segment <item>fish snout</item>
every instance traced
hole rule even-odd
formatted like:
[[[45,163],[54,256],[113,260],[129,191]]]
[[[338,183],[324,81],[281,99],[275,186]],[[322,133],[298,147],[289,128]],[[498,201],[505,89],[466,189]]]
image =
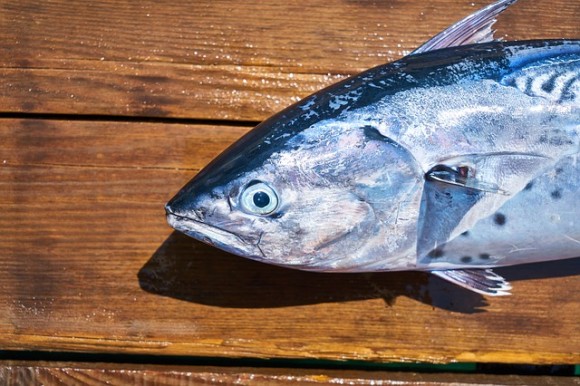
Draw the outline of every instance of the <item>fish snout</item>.
[[[205,219],[205,211],[202,209],[181,209],[172,205],[171,201],[165,205],[165,210],[168,221],[173,218],[174,219],[178,218],[203,223]]]
[[[193,192],[184,188],[170,200],[165,205],[165,210],[167,217],[174,216],[200,222],[204,222],[206,216],[208,204],[204,195],[197,195]]]
[[[169,202],[167,203],[166,203],[164,207],[165,209],[166,215],[170,215],[174,214],[174,212],[171,205],[170,206],[170,202]]]

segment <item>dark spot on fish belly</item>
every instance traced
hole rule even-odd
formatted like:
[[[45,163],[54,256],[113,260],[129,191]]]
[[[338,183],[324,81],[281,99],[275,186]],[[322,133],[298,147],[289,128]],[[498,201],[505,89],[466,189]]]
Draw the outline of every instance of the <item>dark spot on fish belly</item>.
[[[461,233],[461,236],[466,237],[470,236],[469,235],[469,231],[464,231],[466,232]]]
[[[489,260],[491,256],[489,255],[491,254],[485,253],[481,253],[479,256],[480,259],[483,260]]]
[[[506,217],[504,214],[500,213],[496,213],[493,219],[495,224],[501,226],[505,225],[506,221]]]
[[[534,183],[535,182],[531,181],[529,182],[528,182],[524,188],[525,191],[527,191],[531,190],[534,184]]]
[[[470,256],[464,256],[460,258],[461,262],[466,263],[470,263],[472,261],[472,257]]]
[[[561,198],[562,196],[561,190],[559,189],[557,189],[551,192],[551,197],[555,200],[557,200]]]
[[[430,258],[439,258],[444,256],[444,252],[442,248],[436,248],[429,252],[429,253],[427,256]]]

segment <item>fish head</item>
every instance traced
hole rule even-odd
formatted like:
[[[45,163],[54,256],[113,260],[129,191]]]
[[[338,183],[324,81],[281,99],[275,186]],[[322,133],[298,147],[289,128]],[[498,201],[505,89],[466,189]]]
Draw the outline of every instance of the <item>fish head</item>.
[[[312,116],[312,110],[305,111],[296,106],[273,117],[256,127],[214,160],[185,186],[166,206],[168,221],[172,227],[194,238],[234,254],[272,264],[305,270],[324,271],[369,271],[380,261],[402,256],[415,247],[415,236],[423,173],[409,152],[393,140],[381,135],[376,123],[358,122],[343,115],[309,123],[306,117]]]

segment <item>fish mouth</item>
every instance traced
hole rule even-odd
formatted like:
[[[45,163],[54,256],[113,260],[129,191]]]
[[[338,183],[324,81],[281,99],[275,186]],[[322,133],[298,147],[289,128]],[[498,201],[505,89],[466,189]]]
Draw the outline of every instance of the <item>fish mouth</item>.
[[[257,259],[264,259],[264,255],[257,244],[249,243],[239,236],[224,229],[207,224],[201,220],[174,213],[170,208],[166,206],[166,216],[168,224],[173,228],[182,233],[197,240],[225,251],[243,257]]]

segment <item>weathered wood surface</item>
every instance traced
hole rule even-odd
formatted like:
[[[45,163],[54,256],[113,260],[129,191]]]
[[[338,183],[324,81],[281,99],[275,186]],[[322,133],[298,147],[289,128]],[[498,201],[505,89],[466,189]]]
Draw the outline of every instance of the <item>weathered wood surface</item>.
[[[464,385],[469,386],[485,385],[528,386],[565,386],[580,385],[580,380],[568,377],[511,375],[507,376],[490,375],[441,373],[433,374],[372,371],[346,371],[303,369],[206,367],[198,366],[182,366],[120,365],[101,363],[52,363],[0,362],[0,383],[5,386],[38,385],[50,386],[79,384],[88,385],[179,385],[183,386],[204,384],[269,385],[334,385],[338,384],[363,385],[438,386]]]
[[[514,284],[513,297],[487,300],[420,273],[336,275],[290,271],[236,258],[173,232],[165,223],[163,204],[202,167],[250,126],[220,124],[209,120],[255,121],[341,76],[399,57],[451,22],[475,9],[467,1],[337,1],[297,2],[121,2],[49,2],[7,1],[0,3],[0,177],[0,349],[50,350],[206,356],[353,359],[378,361],[580,363],[579,259],[501,270]],[[579,37],[580,2],[559,1],[523,1],[501,21],[510,38]],[[142,117],[206,119],[204,123],[138,122]],[[105,120],[115,115],[134,117],[126,122]],[[74,120],[45,114],[80,115]]]

